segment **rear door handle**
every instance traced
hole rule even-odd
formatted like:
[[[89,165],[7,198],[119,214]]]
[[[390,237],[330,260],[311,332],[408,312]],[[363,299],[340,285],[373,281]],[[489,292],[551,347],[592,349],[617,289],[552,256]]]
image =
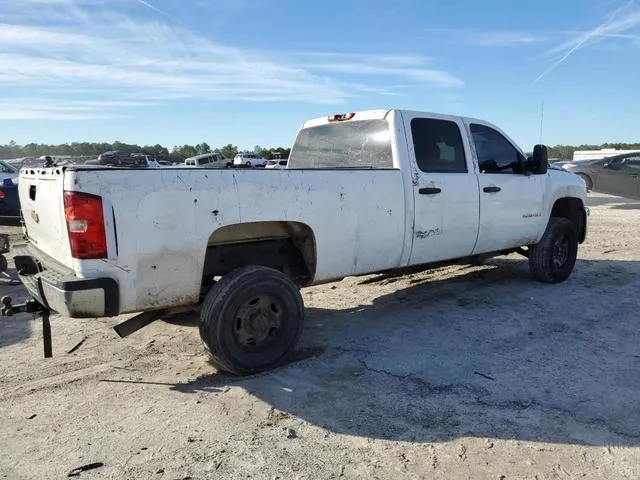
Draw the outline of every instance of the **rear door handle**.
[[[429,195],[441,193],[441,189],[439,188],[429,187],[427,188],[420,188],[419,190],[419,194],[424,195]]]
[[[640,175],[638,174],[631,174],[630,176],[633,178],[639,178]]]
[[[490,186],[488,187],[484,187],[483,190],[484,192],[489,193],[495,193],[501,191],[501,188],[496,186]]]

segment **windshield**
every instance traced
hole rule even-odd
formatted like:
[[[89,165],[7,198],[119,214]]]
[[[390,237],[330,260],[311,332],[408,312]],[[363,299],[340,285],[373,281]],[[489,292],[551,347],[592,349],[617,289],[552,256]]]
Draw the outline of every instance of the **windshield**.
[[[0,160],[0,173],[5,174],[9,174],[18,173],[19,169]]]
[[[387,121],[379,119],[326,124],[302,129],[296,137],[288,162],[288,168],[299,169],[326,168],[364,168],[387,169],[393,168],[393,161],[391,145],[391,135]]]

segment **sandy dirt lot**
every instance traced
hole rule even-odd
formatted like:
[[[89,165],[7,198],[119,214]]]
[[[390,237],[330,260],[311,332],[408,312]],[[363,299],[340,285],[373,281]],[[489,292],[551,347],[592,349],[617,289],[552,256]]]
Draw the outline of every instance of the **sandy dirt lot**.
[[[123,340],[110,328],[118,321],[74,320],[53,316],[54,359],[43,359],[40,323],[26,314],[0,320],[0,479],[61,479],[78,466],[99,462],[104,465],[78,475],[86,479],[232,479],[428,478],[551,479],[580,478],[637,479],[640,475],[640,203],[596,194],[590,200],[592,214],[588,242],[582,246],[573,276],[561,285],[544,285],[530,278],[526,260],[516,255],[495,259],[480,267],[451,267],[394,278],[366,276],[304,290],[308,325],[295,359],[286,366],[263,375],[241,379],[218,374],[208,362],[199,339],[194,315],[159,321]],[[0,286],[2,294],[25,295],[20,287]]]

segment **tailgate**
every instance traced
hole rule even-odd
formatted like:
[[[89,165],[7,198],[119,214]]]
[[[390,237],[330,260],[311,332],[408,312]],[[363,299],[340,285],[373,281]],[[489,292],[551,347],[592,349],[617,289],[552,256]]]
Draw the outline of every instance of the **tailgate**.
[[[19,182],[19,197],[27,235],[31,244],[44,253],[54,258],[65,266],[72,266],[68,235],[64,215],[64,207],[63,188],[64,173],[62,169],[58,167],[53,168],[26,168],[21,171]]]

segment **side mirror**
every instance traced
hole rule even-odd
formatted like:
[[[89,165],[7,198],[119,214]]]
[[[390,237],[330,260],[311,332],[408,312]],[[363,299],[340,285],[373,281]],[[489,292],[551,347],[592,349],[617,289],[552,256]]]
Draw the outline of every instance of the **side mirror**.
[[[539,144],[534,146],[533,155],[527,159],[527,167],[529,167],[524,170],[539,175],[546,174],[548,169],[548,155],[547,146]]]

